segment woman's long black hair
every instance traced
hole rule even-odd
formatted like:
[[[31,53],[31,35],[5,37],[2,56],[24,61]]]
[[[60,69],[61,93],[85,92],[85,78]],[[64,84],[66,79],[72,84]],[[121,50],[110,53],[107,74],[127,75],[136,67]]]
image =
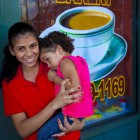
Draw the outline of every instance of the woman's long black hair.
[[[16,38],[27,34],[31,34],[34,35],[38,40],[38,38],[37,34],[35,30],[31,25],[24,22],[18,22],[14,24],[13,24],[9,30],[8,35],[8,41],[9,41],[7,46],[5,46],[4,51],[4,60],[3,58],[1,65],[2,63],[2,69],[0,73],[0,86],[2,86],[2,82],[5,78],[6,82],[8,82],[13,79],[13,78],[15,75],[16,74],[19,63],[20,63],[15,56],[12,55],[9,49],[9,46],[12,50],[14,47],[15,39],[18,39]]]

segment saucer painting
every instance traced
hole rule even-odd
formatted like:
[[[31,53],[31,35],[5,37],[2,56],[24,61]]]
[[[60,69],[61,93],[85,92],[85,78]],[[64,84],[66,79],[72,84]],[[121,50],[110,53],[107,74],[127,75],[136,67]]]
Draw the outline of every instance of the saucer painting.
[[[127,52],[127,43],[124,38],[117,34],[113,34],[113,35],[112,39],[111,44],[107,53],[103,60],[99,63],[91,68],[89,68],[90,74],[90,80],[93,81],[97,81],[105,77],[113,71],[116,67],[122,60],[125,56]]]

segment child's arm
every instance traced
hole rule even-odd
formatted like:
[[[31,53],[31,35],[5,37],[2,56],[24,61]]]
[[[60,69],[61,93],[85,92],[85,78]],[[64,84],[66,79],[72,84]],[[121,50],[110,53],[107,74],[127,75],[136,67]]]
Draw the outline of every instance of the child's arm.
[[[62,74],[63,72],[64,78],[68,78],[69,76],[70,80],[70,81],[65,84],[66,89],[70,89],[71,87],[80,86],[80,83],[76,68],[73,62],[69,59],[66,58],[62,60],[60,64],[60,67]],[[61,85],[61,83],[63,79],[58,76],[57,77],[56,71],[51,69],[50,71],[49,69],[48,75],[48,79],[56,84]]]
[[[67,89],[77,86],[80,86],[80,83],[77,71],[74,63],[69,59],[66,58],[64,59],[60,62],[60,67],[62,74],[63,72],[64,78],[70,77],[68,78],[70,78],[70,82],[67,82],[65,88],[66,86],[66,90]]]
[[[48,79],[56,84],[61,85],[61,82],[64,80],[62,79],[58,76],[57,75],[55,70],[50,69],[48,73]]]

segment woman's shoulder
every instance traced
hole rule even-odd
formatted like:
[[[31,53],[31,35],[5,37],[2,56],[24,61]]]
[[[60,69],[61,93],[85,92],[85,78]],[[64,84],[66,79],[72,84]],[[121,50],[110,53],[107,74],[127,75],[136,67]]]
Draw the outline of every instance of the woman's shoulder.
[[[22,69],[20,64],[17,69],[16,73],[12,79],[8,80],[5,78],[2,83],[2,85],[3,85],[7,86],[12,84],[16,81],[18,81],[19,83],[20,76],[22,72]]]
[[[20,85],[24,85],[25,81],[24,77],[23,76],[22,69],[21,65],[19,65],[15,76],[9,81],[7,82],[6,78],[2,83],[2,87],[10,87],[8,88],[12,87],[15,87]],[[40,71],[42,71],[46,74],[47,73],[49,69],[47,65],[48,64],[46,64],[42,62],[40,62]]]

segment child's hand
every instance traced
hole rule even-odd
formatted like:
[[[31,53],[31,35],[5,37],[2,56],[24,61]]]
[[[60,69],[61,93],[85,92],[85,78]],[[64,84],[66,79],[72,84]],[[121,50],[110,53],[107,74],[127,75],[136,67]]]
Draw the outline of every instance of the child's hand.
[[[56,71],[52,69],[50,69],[48,73],[48,79],[53,82],[54,82],[55,77],[57,77]]]

